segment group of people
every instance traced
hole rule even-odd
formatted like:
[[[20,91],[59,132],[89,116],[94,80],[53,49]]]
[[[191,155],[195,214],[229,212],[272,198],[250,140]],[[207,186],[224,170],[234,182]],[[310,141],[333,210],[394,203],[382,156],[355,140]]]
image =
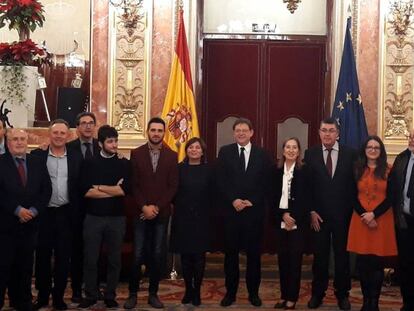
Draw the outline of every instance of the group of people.
[[[356,253],[363,297],[362,311],[380,310],[378,304],[383,279],[384,257],[398,255],[403,311],[414,311],[414,248],[410,244],[414,231],[414,177],[414,131],[410,134],[408,148],[397,157],[392,168],[388,163],[384,145],[378,136],[369,136],[358,153],[338,143],[339,128],[334,118],[321,120],[319,131],[321,144],[307,149],[303,160],[300,141],[294,137],[284,140],[282,147],[282,156],[274,165],[265,151],[251,142],[254,132],[252,124],[248,119],[238,118],[233,125],[234,143],[220,148],[216,165],[206,164],[206,143],[199,137],[192,138],[185,144],[186,158],[177,165],[177,154],[163,143],[166,126],[162,119],[155,117],[149,120],[147,127],[148,142],[132,151],[129,161],[118,152],[118,134],[115,128],[105,124],[100,127],[95,138],[96,119],[93,113],[85,112],[77,116],[77,139],[68,143],[70,132],[68,122],[60,119],[52,121],[49,128],[49,145],[27,153],[28,133],[20,129],[8,129],[5,139],[5,125],[0,122],[0,241],[3,251],[0,261],[0,310],[7,291],[11,307],[20,310],[39,309],[48,305],[51,297],[55,310],[66,310],[67,306],[63,299],[69,274],[71,278],[72,301],[79,303],[79,308],[89,308],[99,300],[98,264],[103,245],[107,259],[106,286],[102,296],[107,307],[118,307],[116,292],[122,263],[121,253],[126,224],[124,196],[130,196],[134,204],[133,235],[133,256],[129,284],[129,296],[123,307],[129,309],[135,308],[142,274],[141,266],[145,262],[149,277],[148,304],[155,308],[165,307],[157,295],[168,237],[167,228],[172,215],[170,250],[180,254],[185,288],[182,304],[201,305],[200,291],[204,273],[206,253],[210,248],[212,198],[218,196],[224,219],[224,269],[226,293],[220,303],[224,307],[234,304],[239,284],[239,254],[242,250],[247,256],[246,281],[250,304],[257,307],[262,305],[259,290],[261,279],[261,245],[266,214],[274,220],[277,245],[281,297],[274,308],[294,309],[299,296],[302,260],[310,230],[312,231],[314,253],[312,291],[307,307],[315,309],[321,306],[328,286],[330,252],[332,248],[335,262],[334,290],[340,310],[351,310],[348,297],[351,286],[349,252]],[[34,256],[37,299],[32,305],[31,282]],[[265,213],[268,205],[271,213]]]

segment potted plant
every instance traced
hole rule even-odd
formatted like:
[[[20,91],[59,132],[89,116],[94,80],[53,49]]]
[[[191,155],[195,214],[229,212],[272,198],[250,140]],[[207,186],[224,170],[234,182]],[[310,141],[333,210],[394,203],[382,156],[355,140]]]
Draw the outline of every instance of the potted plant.
[[[29,74],[33,75],[37,73],[37,67],[50,61],[50,56],[45,49],[38,47],[32,40],[28,39],[24,41],[10,43],[0,43],[0,60],[1,70],[0,74],[2,78],[2,82],[0,84],[0,93],[12,103],[21,105],[25,103],[25,91],[28,87]],[[30,70],[25,70],[25,66],[37,66]]]
[[[42,27],[45,19],[43,5],[37,0],[2,0],[0,3],[0,28],[4,27],[8,22],[8,27],[11,31],[14,29],[18,31],[19,35],[19,40],[24,41],[28,39],[30,32],[35,30],[37,26]]]

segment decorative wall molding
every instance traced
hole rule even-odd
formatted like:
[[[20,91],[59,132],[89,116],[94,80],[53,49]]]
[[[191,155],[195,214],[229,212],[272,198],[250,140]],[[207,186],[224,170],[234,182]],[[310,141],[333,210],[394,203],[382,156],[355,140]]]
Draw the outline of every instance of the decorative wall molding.
[[[117,129],[120,135],[120,140],[126,142],[127,145],[136,145],[135,140],[145,140],[145,128],[149,113],[150,105],[150,70],[151,48],[152,22],[152,1],[144,1],[144,5],[133,20],[125,20],[122,13],[110,7],[110,16],[111,20],[110,25],[110,77],[108,117],[108,122]]]
[[[396,144],[400,143],[405,145],[409,132],[413,126],[412,122],[413,118],[413,88],[414,66],[414,42],[413,19],[414,5],[412,0],[401,1],[397,0],[390,0],[388,3],[388,11],[384,11],[384,35],[382,47],[383,51],[382,73],[381,101],[381,134],[386,143]]]

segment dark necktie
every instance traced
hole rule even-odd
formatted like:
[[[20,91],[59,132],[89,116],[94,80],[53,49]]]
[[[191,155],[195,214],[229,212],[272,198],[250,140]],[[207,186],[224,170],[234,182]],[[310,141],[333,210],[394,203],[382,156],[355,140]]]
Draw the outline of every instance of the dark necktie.
[[[245,149],[246,148],[242,147],[240,149],[240,166],[243,172],[245,172],[246,168],[245,153],[244,154]]]
[[[333,149],[331,148],[327,148],[328,154],[327,153],[326,166],[327,170],[330,177],[332,178],[333,166],[332,160],[331,153]]]
[[[85,154],[84,158],[87,159],[89,159],[93,157],[93,156],[91,148],[91,143],[84,143],[84,145],[86,148]]]
[[[26,185],[27,180],[26,173],[24,166],[24,159],[20,158],[16,158],[16,160],[18,163],[18,167],[17,167],[20,178],[23,186],[25,187]]]

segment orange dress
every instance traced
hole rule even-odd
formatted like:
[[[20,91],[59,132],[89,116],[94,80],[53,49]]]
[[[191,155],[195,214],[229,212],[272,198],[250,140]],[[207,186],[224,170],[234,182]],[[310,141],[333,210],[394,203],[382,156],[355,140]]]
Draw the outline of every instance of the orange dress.
[[[359,254],[368,254],[380,256],[397,256],[397,250],[393,213],[391,206],[385,213],[376,219],[378,225],[376,229],[371,229],[361,221],[361,217],[354,210],[352,217],[349,230],[347,250]],[[374,175],[374,169],[367,168],[358,182],[358,198],[361,205],[367,212],[371,212],[386,198],[387,182],[386,180],[376,178]]]

